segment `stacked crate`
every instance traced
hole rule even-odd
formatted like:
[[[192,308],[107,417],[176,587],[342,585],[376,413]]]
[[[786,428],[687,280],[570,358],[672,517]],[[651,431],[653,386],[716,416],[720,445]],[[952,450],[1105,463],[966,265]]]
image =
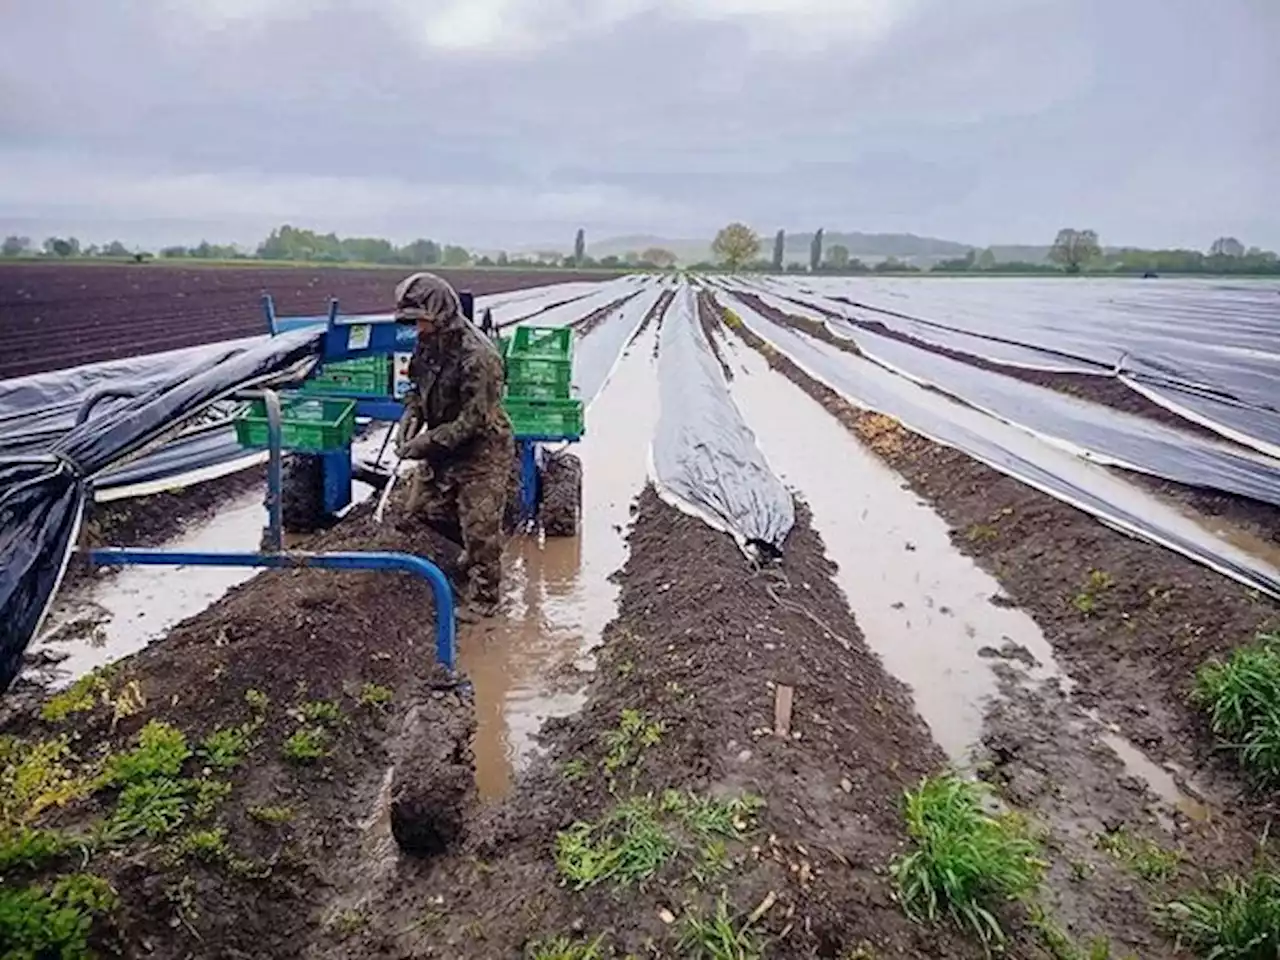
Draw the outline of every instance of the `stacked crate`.
[[[584,433],[583,403],[572,397],[572,354],[574,333],[570,328],[521,326],[512,335],[500,340],[506,371],[506,396],[504,405],[511,420],[517,437],[549,439],[579,439]]]

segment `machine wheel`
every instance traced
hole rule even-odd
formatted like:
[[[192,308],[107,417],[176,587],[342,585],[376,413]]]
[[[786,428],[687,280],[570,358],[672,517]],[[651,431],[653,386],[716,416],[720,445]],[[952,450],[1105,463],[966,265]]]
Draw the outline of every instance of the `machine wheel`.
[[[549,456],[542,470],[541,483],[541,495],[538,518],[544,533],[549,537],[571,537],[578,533],[578,520],[582,499],[582,467],[580,459],[574,454],[562,452]]]
[[[286,454],[283,462],[282,491],[282,526],[286,533],[310,533],[327,527],[331,522],[324,509],[324,485],[323,460],[319,455],[295,454]]]

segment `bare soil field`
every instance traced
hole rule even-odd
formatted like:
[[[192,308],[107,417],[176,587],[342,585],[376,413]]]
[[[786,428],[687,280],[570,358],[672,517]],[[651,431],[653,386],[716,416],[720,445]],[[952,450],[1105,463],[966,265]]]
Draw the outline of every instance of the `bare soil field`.
[[[905,795],[956,764],[920,711],[922,692],[891,673],[861,615],[873,587],[841,581],[815,499],[796,491],[796,519],[778,564],[758,567],[727,537],[637,485],[637,491],[596,489],[624,504],[614,529],[628,556],[610,567],[619,595],[589,665],[571,669],[586,691],[580,708],[541,727],[540,750],[503,795],[481,799],[473,778],[479,685],[455,684],[432,666],[433,603],[425,586],[401,577],[304,571],[257,576],[134,655],[0,722],[0,762],[23,765],[22,805],[0,809],[0,872],[9,886],[43,891],[40,908],[71,896],[100,955],[129,957],[514,958],[538,960],[983,958],[984,945],[954,922],[908,918],[893,866],[922,844]],[[979,637],[1000,689],[985,707],[977,753],[960,768],[979,775],[1044,876],[1029,896],[986,900],[1009,939],[1003,955],[1031,960],[1180,960],[1196,956],[1158,920],[1160,906],[1268,859],[1272,795],[1253,789],[1216,743],[1189,695],[1196,669],[1280,623],[1280,606],[1170,552],[1132,538],[882,416],[855,409],[702,297],[698,319],[732,384],[765,380],[843,437],[848,433],[890,471],[892,491],[908,490],[946,522],[938,538],[1000,588],[981,607],[1021,607],[1043,634],[1040,656],[1058,661],[1047,680],[1032,651],[995,631]],[[423,553],[452,571],[459,548],[402,516],[402,489],[384,525],[373,523],[368,504],[299,546],[311,549],[386,549]],[[153,502],[137,510],[144,527],[210,505],[198,497]],[[886,564],[916,550],[907,530],[860,546]],[[656,342],[631,349],[630,373],[649,381]],[[663,296],[628,345],[660,329],[670,298]],[[482,625],[460,628],[459,647],[474,650],[493,639]],[[849,468],[841,483],[869,482]]]
[[[0,331],[6,346],[0,357],[0,379],[82,364],[181,348],[264,333],[261,296],[270,292],[281,315],[318,315],[326,312],[330,298],[337,297],[342,311],[356,313],[390,310],[395,283],[413,268],[355,269],[308,266],[288,267],[174,266],[166,264],[65,265],[40,263],[32,264],[0,264]],[[483,295],[576,280],[600,280],[608,275],[554,271],[440,270],[459,289]]]

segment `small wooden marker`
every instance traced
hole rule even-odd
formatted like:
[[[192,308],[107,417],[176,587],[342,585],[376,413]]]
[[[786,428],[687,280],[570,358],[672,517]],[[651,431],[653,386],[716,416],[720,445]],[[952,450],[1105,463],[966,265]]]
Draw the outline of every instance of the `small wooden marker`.
[[[782,738],[789,738],[794,692],[793,687],[779,684],[775,689],[775,734]]]

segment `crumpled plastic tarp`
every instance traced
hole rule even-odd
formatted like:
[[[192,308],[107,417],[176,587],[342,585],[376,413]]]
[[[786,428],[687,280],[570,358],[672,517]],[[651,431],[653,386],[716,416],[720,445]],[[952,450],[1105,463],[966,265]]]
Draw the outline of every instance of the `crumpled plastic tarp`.
[[[675,506],[728,533],[746,550],[754,549],[765,557],[778,555],[795,520],[792,496],[770,469],[728,391],[722,371],[696,319],[696,302],[692,288],[685,284],[667,309],[660,333],[658,363],[660,414],[652,445],[652,476],[659,494]]]
[[[835,336],[854,342],[867,359],[923,385],[936,388],[973,407],[1054,442],[1089,460],[1122,467],[1189,485],[1236,494],[1280,506],[1280,461],[1254,454],[1135,415],[1124,413],[959,361],[877,333],[767,293],[755,293],[768,306],[821,323]]]
[[[1268,595],[1280,598],[1280,570],[1265,558],[1255,556],[1230,543],[1113,474],[1039,438],[921,386],[874,363],[767,320],[731,294],[718,294],[719,301],[737,314],[747,328],[797,364],[808,375],[831,388],[857,406],[896,418],[908,429],[938,443],[959,449],[980,462],[1088,513],[1115,528],[1166,547]]]
[[[176,370],[163,382],[149,382],[149,389],[127,401],[98,407],[85,422],[65,433],[44,453],[0,454],[0,693],[7,689],[20,669],[23,650],[38,628],[63,577],[79,529],[90,484],[111,467],[135,455],[211,405],[248,386],[295,384],[312,370],[320,352],[323,329],[305,329],[269,338],[229,352],[197,371]]]

